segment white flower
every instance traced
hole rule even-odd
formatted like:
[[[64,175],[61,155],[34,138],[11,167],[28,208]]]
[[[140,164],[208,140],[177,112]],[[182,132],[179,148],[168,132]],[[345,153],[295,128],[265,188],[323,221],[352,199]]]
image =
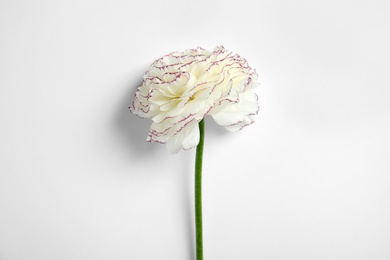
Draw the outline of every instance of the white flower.
[[[155,61],[144,75],[142,84],[137,89],[134,102],[129,108],[131,112],[142,118],[151,118],[153,122],[146,140],[150,142],[167,143],[170,153],[177,153],[181,148],[188,149],[196,146],[199,141],[199,132],[198,123],[207,115],[212,116],[216,122],[231,131],[237,131],[254,122],[254,117],[258,112],[259,108],[257,95],[251,90],[258,85],[256,72],[250,68],[245,59],[224,49],[224,47],[218,46],[211,52],[201,48],[187,50],[183,52],[173,52]]]

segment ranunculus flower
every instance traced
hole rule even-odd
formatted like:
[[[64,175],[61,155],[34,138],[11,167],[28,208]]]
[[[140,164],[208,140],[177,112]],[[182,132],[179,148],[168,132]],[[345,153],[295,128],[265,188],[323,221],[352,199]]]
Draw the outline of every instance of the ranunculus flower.
[[[207,115],[212,116],[216,122],[231,131],[237,131],[254,122],[254,117],[258,112],[259,108],[257,95],[251,90],[258,85],[256,72],[250,67],[245,59],[219,46],[211,52],[201,48],[187,50],[183,52],[173,52],[155,61],[144,75],[142,84],[137,89],[134,102],[129,108],[131,112],[142,118],[151,118],[153,122],[146,140],[150,142],[167,143],[170,153],[177,153],[181,148],[188,149],[196,146],[199,142],[199,132],[198,123]]]

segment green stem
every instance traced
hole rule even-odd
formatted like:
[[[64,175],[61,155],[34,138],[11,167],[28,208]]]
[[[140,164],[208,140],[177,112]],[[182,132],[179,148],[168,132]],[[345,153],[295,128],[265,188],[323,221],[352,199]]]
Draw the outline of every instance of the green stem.
[[[203,157],[204,137],[204,118],[199,123],[200,139],[196,149],[195,177],[195,211],[196,233],[196,260],[203,260],[203,252],[202,217],[202,161]]]

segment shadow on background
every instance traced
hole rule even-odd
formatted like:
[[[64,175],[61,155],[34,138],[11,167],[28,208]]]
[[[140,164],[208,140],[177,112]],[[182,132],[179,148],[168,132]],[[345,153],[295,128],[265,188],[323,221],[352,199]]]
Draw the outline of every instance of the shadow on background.
[[[180,184],[179,191],[181,195],[179,199],[179,202],[183,210],[182,213],[184,220],[183,227],[185,231],[186,235],[186,246],[188,254],[186,259],[192,260],[196,260],[196,252],[195,248],[196,244],[195,235],[195,224],[194,185],[194,175],[195,157],[186,156],[186,161],[191,163],[183,163],[181,169],[182,167],[182,175],[177,177],[180,178]],[[191,153],[190,155],[195,155],[195,153]]]
[[[118,111],[115,117],[115,131],[120,134],[119,141],[124,147],[122,151],[127,151],[129,158],[137,158],[138,160],[150,163],[159,163],[158,161],[163,159],[166,160],[169,153],[164,145],[146,142],[146,137],[152,122],[150,119],[142,119],[131,113],[128,108],[133,102],[135,93],[138,87],[142,82],[143,73],[139,73],[138,77],[133,77],[134,81],[126,83],[129,87],[124,87],[125,91],[121,96],[121,100],[119,100]],[[179,176],[174,174],[174,177],[178,178],[179,186],[178,190],[179,194],[179,202],[182,208],[184,223],[184,228],[186,235],[188,250],[188,260],[195,260],[195,228],[193,188],[194,170],[195,154],[188,151],[181,150],[178,155],[170,155],[173,156],[183,156],[180,165],[181,169],[176,169],[180,172]],[[206,138],[214,139],[215,138],[226,138],[229,132],[213,120],[211,116],[206,116],[205,120],[206,126]],[[171,159],[175,162],[175,157]],[[165,152],[165,154],[160,153]]]
[[[157,163],[161,160],[171,159],[177,162],[176,156],[181,157],[179,166],[176,173],[167,177],[175,177],[178,184],[178,195],[179,203],[184,221],[183,230],[185,234],[188,255],[187,259],[191,260],[195,260],[195,235],[194,220],[193,181],[194,176],[193,167],[195,158],[191,158],[196,154],[184,150],[180,151],[178,155],[170,155],[165,146],[160,144],[147,142],[146,139],[152,121],[149,119],[143,119],[131,113],[128,108],[133,102],[134,98],[134,94],[141,83],[144,71],[125,84],[129,87],[123,87],[124,91],[121,95],[118,104],[117,112],[114,116],[114,129],[121,147],[121,151],[124,151],[129,159],[133,160],[135,159],[145,163]]]
[[[129,83],[125,93],[120,97],[124,97],[120,101],[118,107],[118,111],[115,120],[115,124],[117,132],[119,132],[121,140],[120,140],[123,144],[131,157],[141,157],[150,156],[156,152],[156,144],[152,144],[146,141],[146,139],[151,123],[152,123],[150,119],[143,119],[131,113],[128,108],[133,102],[134,98],[134,94],[141,83],[142,79],[144,73],[141,73],[136,77],[133,78],[137,79]]]

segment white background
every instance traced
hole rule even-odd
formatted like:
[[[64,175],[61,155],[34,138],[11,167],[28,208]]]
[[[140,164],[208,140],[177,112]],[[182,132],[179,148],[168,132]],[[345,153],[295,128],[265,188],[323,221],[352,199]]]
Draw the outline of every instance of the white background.
[[[228,133],[210,120],[206,120],[206,137],[204,167],[204,242],[205,260],[259,260],[390,260],[390,101],[390,35],[389,1],[247,1],[243,0],[205,1],[154,0],[144,1],[21,1],[1,0],[0,8],[0,260],[123,260],[194,260],[193,185],[194,150],[170,156],[165,146],[144,142],[151,121],[140,119],[128,112],[135,90],[148,66],[156,59],[172,51],[181,51],[199,46],[211,50],[218,44],[245,57],[260,75],[261,85],[258,90],[261,110],[256,123],[237,133]]]

